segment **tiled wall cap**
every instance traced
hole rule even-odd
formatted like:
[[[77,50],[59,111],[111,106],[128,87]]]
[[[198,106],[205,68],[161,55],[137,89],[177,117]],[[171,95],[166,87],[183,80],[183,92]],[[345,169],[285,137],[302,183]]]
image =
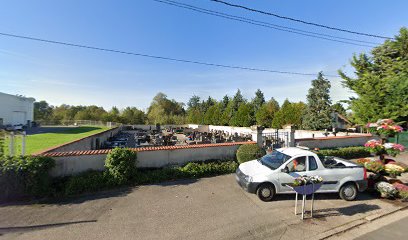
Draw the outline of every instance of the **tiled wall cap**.
[[[136,148],[132,148],[130,149],[137,152],[148,151],[172,150],[183,149],[203,148],[212,147],[233,146],[237,145],[250,144],[255,144],[257,143],[253,141],[249,141],[247,142],[232,142],[228,143],[206,144],[189,145],[175,146],[170,146],[150,147]],[[107,154],[112,150],[110,149],[104,149],[100,150],[93,150],[79,151],[59,152],[55,152],[36,154],[42,156],[55,157],[70,156],[93,155]]]

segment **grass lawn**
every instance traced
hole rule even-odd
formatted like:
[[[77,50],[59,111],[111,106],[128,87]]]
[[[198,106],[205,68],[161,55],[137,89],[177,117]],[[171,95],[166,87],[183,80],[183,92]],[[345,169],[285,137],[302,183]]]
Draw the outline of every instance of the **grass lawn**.
[[[108,129],[107,127],[98,127],[83,126],[75,128],[67,129],[59,132],[51,133],[44,133],[29,135],[26,136],[26,155],[31,154],[62,144],[78,139],[91,135],[104,131]],[[17,154],[21,153],[21,137],[16,138],[15,147],[15,151]],[[6,153],[8,152],[9,138],[6,139],[5,145],[6,149]]]

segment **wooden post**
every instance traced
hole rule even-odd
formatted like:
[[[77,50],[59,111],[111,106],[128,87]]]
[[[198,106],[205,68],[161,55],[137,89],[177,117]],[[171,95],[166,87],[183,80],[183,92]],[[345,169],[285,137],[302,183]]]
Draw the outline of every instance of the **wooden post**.
[[[14,156],[14,132],[11,132],[10,135],[9,150],[9,154],[10,156]]]
[[[26,143],[26,133],[24,130],[22,133],[22,142],[21,155],[23,156],[25,155]]]

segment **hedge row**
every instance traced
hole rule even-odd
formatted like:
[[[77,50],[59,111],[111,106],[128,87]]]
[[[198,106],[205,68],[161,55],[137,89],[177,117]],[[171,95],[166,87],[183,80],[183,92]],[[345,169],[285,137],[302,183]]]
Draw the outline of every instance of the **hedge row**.
[[[316,151],[315,152],[320,155],[329,156],[333,156],[348,159],[362,158],[371,156],[370,152],[367,148],[360,146],[362,147],[347,147],[335,149],[324,149]]]
[[[238,163],[234,161],[213,161],[215,162],[203,163],[194,163],[192,162],[182,167],[165,168],[152,170],[138,170],[126,183],[122,182],[118,182],[110,175],[108,171],[100,172],[92,171],[69,177],[63,185],[65,185],[62,195],[68,196],[80,194],[86,192],[93,192],[111,188],[115,186],[151,184],[171,180],[206,177],[224,174],[234,173],[238,167]]]
[[[18,198],[25,195],[36,196],[41,196],[48,195],[52,190],[51,184],[52,180],[48,173],[50,169],[55,166],[55,162],[52,158],[36,156],[18,156],[14,157],[6,156],[2,156],[0,159],[0,184],[1,188],[0,195],[0,200],[6,200],[12,198]]]
[[[20,157],[4,157],[0,158],[0,184],[4,186],[0,195],[0,200],[8,200],[18,198],[23,196],[48,197],[59,197],[76,195],[87,192],[94,192],[119,186],[147,184],[160,182],[169,180],[206,177],[223,174],[234,173],[238,167],[238,163],[234,161],[219,161],[215,160],[207,162],[191,162],[182,167],[176,167],[151,170],[144,170],[136,169],[137,155],[132,150],[116,148],[107,157],[105,164],[106,170],[102,172],[94,171],[85,172],[77,175],[52,179],[49,174],[49,170],[56,165],[52,158],[34,156]]]

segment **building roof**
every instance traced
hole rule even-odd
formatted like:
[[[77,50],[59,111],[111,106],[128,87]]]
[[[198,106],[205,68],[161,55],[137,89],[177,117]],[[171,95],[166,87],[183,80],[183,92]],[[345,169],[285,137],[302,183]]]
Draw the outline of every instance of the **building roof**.
[[[338,118],[339,118],[348,123],[351,124],[351,122],[344,116],[338,113],[337,112]]]
[[[35,100],[35,98],[30,97],[26,97],[22,95],[15,95],[6,93],[0,92],[0,94],[5,95],[11,97],[20,98],[18,99],[24,100],[28,100],[34,102]]]

